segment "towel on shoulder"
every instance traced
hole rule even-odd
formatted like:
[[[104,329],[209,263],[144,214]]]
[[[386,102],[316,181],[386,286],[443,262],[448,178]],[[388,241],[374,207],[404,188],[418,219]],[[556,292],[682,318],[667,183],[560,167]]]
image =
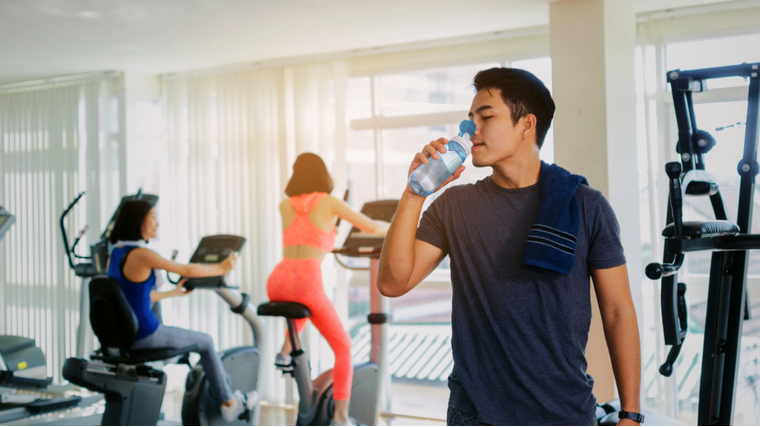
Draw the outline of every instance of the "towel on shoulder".
[[[579,225],[579,214],[576,197],[576,190],[580,184],[588,185],[586,178],[582,176],[573,174],[555,164],[549,165],[542,161],[539,182],[539,206],[522,253],[521,266],[526,269],[537,272],[548,271],[563,275],[569,275],[574,263],[577,236]]]

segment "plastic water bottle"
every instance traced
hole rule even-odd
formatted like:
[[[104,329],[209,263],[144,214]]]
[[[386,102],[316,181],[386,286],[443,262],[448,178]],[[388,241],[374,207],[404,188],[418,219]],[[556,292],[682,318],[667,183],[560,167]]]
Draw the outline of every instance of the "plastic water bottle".
[[[410,186],[415,193],[421,196],[426,197],[430,195],[459,168],[470,153],[473,145],[470,139],[471,135],[476,131],[476,126],[474,122],[470,120],[463,120],[460,124],[460,133],[454,137],[445,145],[446,153],[438,153],[438,159],[429,158],[428,163],[420,165],[417,169],[413,171],[409,178],[409,182]]]

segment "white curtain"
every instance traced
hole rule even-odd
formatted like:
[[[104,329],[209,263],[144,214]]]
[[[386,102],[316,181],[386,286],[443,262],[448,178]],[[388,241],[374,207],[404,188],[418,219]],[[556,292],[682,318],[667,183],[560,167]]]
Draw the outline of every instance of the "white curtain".
[[[166,102],[168,166],[162,173],[159,212],[161,228],[159,245],[167,252],[174,247],[182,249],[178,261],[186,262],[201,236],[224,233],[241,235],[248,240],[230,280],[252,296],[252,305],[267,301],[265,281],[282,256],[281,222],[277,206],[284,197],[283,191],[296,155],[307,150],[324,155],[329,168],[335,156],[334,132],[336,121],[334,94],[337,74],[340,85],[344,85],[345,73],[343,64],[326,63],[291,67],[276,67],[238,72],[164,80],[164,89]],[[165,323],[210,333],[219,349],[252,343],[251,332],[242,319],[231,313],[225,303],[211,293],[199,291],[188,297],[165,300],[164,309]],[[281,319],[263,318],[265,340],[260,346],[263,368],[260,380],[263,398],[271,402],[283,402],[285,398],[285,381],[273,368],[273,359],[284,337],[285,323]],[[323,368],[312,362],[315,373]]]
[[[78,246],[79,254],[87,254],[89,245],[97,240],[116,205],[123,188],[120,155],[123,149],[122,114],[123,81],[120,75],[76,81],[39,85],[0,87],[0,205],[16,216],[17,221],[0,244],[0,334],[17,335],[33,338],[46,354],[48,374],[60,381],[61,366],[65,358],[74,356],[80,317],[80,297],[81,281],[68,266],[58,225],[61,212],[79,192],[86,191],[87,195],[67,218],[70,243],[77,231],[87,224],[90,230]],[[92,349],[94,342],[90,334],[84,350]]]

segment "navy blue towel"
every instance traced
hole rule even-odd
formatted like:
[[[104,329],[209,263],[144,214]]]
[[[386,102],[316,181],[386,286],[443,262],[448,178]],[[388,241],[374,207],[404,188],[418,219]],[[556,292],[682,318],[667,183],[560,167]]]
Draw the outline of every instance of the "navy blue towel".
[[[521,266],[526,269],[538,272],[546,270],[568,276],[574,264],[577,234],[579,225],[579,217],[576,196],[576,190],[580,184],[588,185],[586,178],[582,176],[573,174],[555,164],[549,165],[542,161],[539,182],[540,193],[538,209],[524,246],[521,261]]]

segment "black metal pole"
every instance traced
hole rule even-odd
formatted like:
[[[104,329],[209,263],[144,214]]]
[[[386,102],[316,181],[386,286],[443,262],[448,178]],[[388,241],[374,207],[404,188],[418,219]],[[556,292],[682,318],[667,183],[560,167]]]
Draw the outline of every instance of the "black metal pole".
[[[721,399],[715,403],[720,405],[717,420],[711,419],[721,425],[731,425],[738,372],[737,367],[741,349],[743,322],[747,301],[746,281],[748,266],[748,251],[734,252],[734,260],[725,273],[727,277],[732,278],[725,321],[726,333],[722,344],[725,355],[723,359],[721,393]],[[751,233],[754,198],[755,177],[758,172],[757,160],[758,138],[758,116],[760,112],[760,80],[756,72],[750,79],[748,98],[747,123],[745,133],[744,156],[738,167],[738,171],[741,177],[738,218],[737,222],[743,234]]]
[[[743,64],[711,68],[699,69],[683,71],[677,70],[681,76],[688,76],[695,80],[702,80],[729,77],[742,77],[751,78],[753,73],[758,73],[760,63],[745,63]]]
[[[671,71],[669,75],[678,129],[678,136],[677,151],[680,155],[680,159],[683,165],[683,174],[688,171],[694,169],[691,146],[691,128],[685,92],[678,89],[678,76],[677,71]]]
[[[714,425],[721,416],[721,400],[725,397],[723,393],[723,380],[725,360],[725,346],[731,282],[731,276],[725,273],[732,262],[733,252],[714,252],[712,256],[707,302],[699,398],[698,425]]]

